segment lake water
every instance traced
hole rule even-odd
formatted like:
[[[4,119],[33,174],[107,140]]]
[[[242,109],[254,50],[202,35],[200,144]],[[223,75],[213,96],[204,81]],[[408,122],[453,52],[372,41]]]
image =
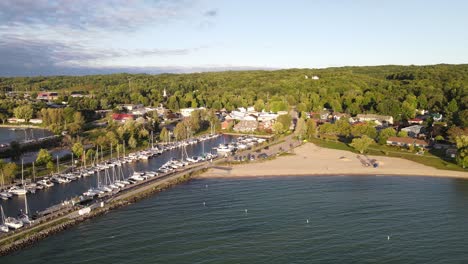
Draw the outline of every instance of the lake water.
[[[0,127],[0,144],[4,144],[9,143],[12,141],[19,141],[17,142],[23,141],[27,139],[35,139],[50,136],[54,134],[50,131],[45,129],[35,128],[14,128]]]
[[[41,190],[37,190],[35,194],[27,194],[28,204],[31,212],[41,211],[51,206],[80,195],[85,192],[91,187],[97,187],[97,176],[96,174],[92,176],[82,178],[67,184],[56,184],[50,188]],[[173,150],[167,151],[160,155],[148,160],[134,163],[125,164],[121,167],[125,176],[129,176],[135,171],[156,170],[173,157],[181,159],[181,149],[175,149]],[[211,152],[212,148],[219,145],[221,143],[229,143],[234,137],[225,135],[192,145],[186,147],[187,155],[192,156],[201,155],[202,151]],[[24,197],[20,196],[14,196],[11,200],[0,200],[0,205],[2,205],[6,215],[9,216],[16,216],[20,208],[24,208]],[[102,178],[105,172],[101,172],[101,176]]]
[[[468,259],[468,181],[463,180],[419,177],[380,177],[366,176],[260,178],[244,179],[198,179],[179,185],[132,205],[118,209],[100,217],[87,221],[43,241],[34,246],[0,259],[2,263],[159,263],[466,263]]]

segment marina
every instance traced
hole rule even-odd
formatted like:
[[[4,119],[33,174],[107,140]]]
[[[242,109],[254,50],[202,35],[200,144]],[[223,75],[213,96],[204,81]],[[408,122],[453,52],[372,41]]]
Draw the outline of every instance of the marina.
[[[7,225],[11,231],[22,227],[19,223],[15,225],[14,221],[20,219],[21,224],[30,225],[33,219],[47,216],[59,211],[71,209],[78,204],[84,205],[97,200],[108,199],[120,192],[136,188],[135,186],[156,179],[162,178],[176,172],[186,171],[204,161],[210,161],[219,156],[224,156],[228,154],[224,152],[216,153],[220,149],[226,147],[233,152],[237,150],[237,146],[250,142],[252,146],[264,142],[264,138],[256,140],[252,137],[245,137],[235,138],[231,136],[211,135],[184,142],[160,145],[151,148],[114,159],[97,162],[86,168],[76,168],[73,172],[63,173],[57,173],[50,177],[42,179],[36,183],[24,184],[20,186],[14,186],[8,190],[0,192],[4,199],[0,204],[3,208],[4,214],[11,224]],[[20,211],[20,218],[13,217]]]

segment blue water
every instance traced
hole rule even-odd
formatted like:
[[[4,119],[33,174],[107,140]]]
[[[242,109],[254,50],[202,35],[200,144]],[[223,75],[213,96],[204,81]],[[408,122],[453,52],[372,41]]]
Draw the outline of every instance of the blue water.
[[[53,205],[61,203],[61,202],[80,195],[88,190],[89,188],[97,186],[97,174],[91,176],[82,178],[67,184],[56,184],[52,187],[48,189],[39,190],[34,194],[27,194],[28,205],[31,212],[41,211]],[[123,165],[122,170],[125,176],[127,177],[135,171],[155,170],[159,169],[161,165],[165,163],[172,158],[181,158],[181,149],[175,149],[163,153],[162,155],[143,161]],[[201,155],[203,151],[207,152],[211,152],[212,148],[219,145],[221,143],[230,142],[234,138],[230,136],[224,135],[219,137],[204,141],[187,147],[186,150],[189,156]],[[6,215],[9,216],[16,216],[20,209],[24,209],[25,201],[23,196],[14,196],[13,199],[7,200],[0,200],[0,205],[2,205]],[[104,174],[101,171],[101,176]]]
[[[329,176],[325,177],[302,177],[234,179],[197,179],[162,192],[142,201],[88,221],[43,241],[34,246],[1,259],[1,263],[224,263],[466,263],[468,259],[468,181],[461,180],[417,177]]]
[[[12,141],[19,141],[17,142],[23,141],[26,139],[35,139],[50,136],[54,134],[50,131],[45,129],[33,128],[15,128],[15,130],[5,127],[0,127],[0,144],[10,143]]]

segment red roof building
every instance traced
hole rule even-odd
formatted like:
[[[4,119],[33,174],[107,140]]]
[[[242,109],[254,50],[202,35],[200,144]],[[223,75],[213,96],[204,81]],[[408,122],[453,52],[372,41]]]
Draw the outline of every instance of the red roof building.
[[[113,114],[112,115],[112,119],[115,121],[126,122],[128,120],[133,120],[134,118],[135,117],[131,114],[121,114],[115,113]]]
[[[414,119],[409,119],[408,122],[410,124],[421,124],[423,123],[423,119],[417,118],[412,118]]]

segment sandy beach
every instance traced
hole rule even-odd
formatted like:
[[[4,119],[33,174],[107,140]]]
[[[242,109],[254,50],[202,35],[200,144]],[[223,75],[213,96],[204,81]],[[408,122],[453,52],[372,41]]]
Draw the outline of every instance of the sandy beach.
[[[212,168],[205,173],[199,176],[199,178],[241,177],[276,176],[329,175],[395,175],[418,176],[452,177],[461,178],[468,178],[468,172],[441,170],[437,169],[404,159],[379,156],[369,156],[359,155],[346,151],[322,148],[311,143],[307,143],[295,149],[293,155],[280,156],[273,160],[237,165],[233,165],[230,170]],[[367,166],[365,164],[372,164],[372,162],[377,162],[379,166],[375,168],[371,165]]]

